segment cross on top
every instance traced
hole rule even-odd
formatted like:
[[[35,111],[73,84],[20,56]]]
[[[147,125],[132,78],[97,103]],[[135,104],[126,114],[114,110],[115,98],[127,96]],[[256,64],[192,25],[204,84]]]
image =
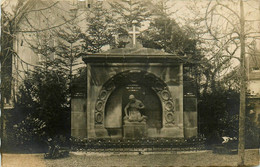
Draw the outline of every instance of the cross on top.
[[[137,24],[137,22],[138,21],[134,20],[132,22],[133,27],[133,31],[128,31],[130,32],[128,33],[133,35],[133,46],[137,45],[136,44],[136,34],[139,34],[141,32],[137,31],[136,30],[135,24]]]

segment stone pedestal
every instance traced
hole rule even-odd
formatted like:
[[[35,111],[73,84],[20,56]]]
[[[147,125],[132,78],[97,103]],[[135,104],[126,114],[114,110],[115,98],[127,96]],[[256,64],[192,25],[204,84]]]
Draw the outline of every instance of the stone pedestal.
[[[102,126],[95,126],[95,130],[96,138],[108,138],[108,134],[106,129]]]
[[[136,122],[138,123],[132,122],[128,123],[124,123],[126,124],[123,126],[124,135],[124,138],[129,139],[134,139],[147,137],[147,127],[146,123],[142,123]]]

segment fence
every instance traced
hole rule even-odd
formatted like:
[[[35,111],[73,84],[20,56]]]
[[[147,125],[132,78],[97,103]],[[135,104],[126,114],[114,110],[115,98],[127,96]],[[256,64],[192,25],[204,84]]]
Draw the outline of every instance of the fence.
[[[71,149],[75,151],[78,150],[82,150],[88,152],[141,152],[139,151],[146,152],[165,152],[188,151],[196,151],[205,149],[205,138],[180,139],[179,138],[175,139],[161,138],[151,138],[147,139],[148,138],[144,139],[92,139],[78,140],[76,139],[72,142]]]

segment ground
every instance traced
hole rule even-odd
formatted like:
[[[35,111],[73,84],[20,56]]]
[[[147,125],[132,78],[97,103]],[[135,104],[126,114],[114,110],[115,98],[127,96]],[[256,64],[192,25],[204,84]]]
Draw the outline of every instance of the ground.
[[[43,154],[2,154],[2,167],[71,167],[102,166],[128,166],[126,167],[141,166],[181,166],[237,166],[237,155],[227,155],[213,154],[212,151],[201,151],[199,152],[165,153],[164,154],[160,153],[149,154],[145,153],[142,155],[138,155],[137,153],[125,154],[118,154],[102,153],[96,154],[92,153],[88,154],[81,152],[75,152],[71,153],[69,157],[61,159],[51,160],[47,160],[43,159]],[[260,163],[259,158],[259,150],[255,149],[253,150],[246,150],[246,160],[245,162],[247,166],[258,166]]]

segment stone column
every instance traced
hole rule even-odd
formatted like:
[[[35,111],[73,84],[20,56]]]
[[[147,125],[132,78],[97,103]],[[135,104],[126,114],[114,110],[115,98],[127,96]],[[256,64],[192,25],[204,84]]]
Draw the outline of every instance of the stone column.
[[[87,112],[86,117],[87,115],[87,137],[90,138],[94,138],[96,137],[95,133],[94,124],[94,116],[95,106],[95,102],[96,101],[92,100],[93,96],[93,89],[91,83],[92,78],[91,73],[91,67],[88,63],[87,66],[87,103]]]
[[[86,99],[82,97],[73,97],[71,101],[71,136],[72,136],[76,138],[80,138],[82,139],[86,138],[87,134],[87,130],[86,121],[87,117],[86,116]]]

